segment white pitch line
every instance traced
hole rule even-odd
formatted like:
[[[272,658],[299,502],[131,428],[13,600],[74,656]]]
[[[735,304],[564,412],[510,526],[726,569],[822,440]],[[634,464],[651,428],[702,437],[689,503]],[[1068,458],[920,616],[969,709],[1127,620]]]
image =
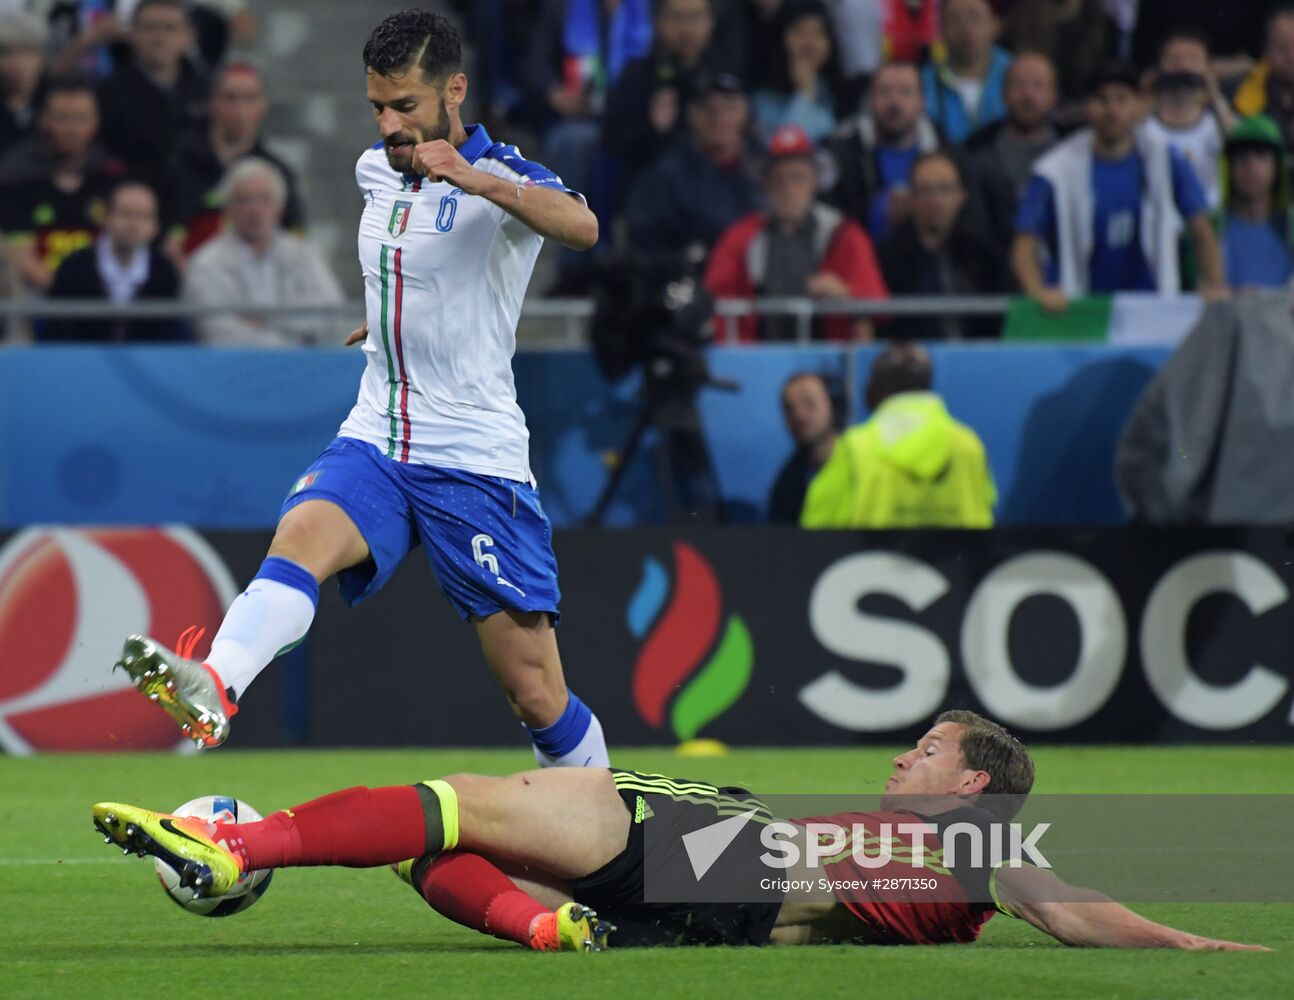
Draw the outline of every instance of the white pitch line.
[[[42,866],[102,864],[116,863],[117,859],[110,857],[103,858],[99,857],[69,857],[58,859],[21,858],[0,858],[0,866]]]

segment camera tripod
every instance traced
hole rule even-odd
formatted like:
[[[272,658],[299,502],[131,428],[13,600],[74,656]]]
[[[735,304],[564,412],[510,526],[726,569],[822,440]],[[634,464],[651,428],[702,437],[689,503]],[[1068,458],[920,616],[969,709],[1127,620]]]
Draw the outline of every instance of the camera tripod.
[[[647,372],[639,412],[617,455],[616,465],[585,522],[586,526],[598,526],[641,447],[645,433],[650,429],[656,432],[655,452],[657,484],[670,521],[714,524],[722,521],[722,500],[718,480],[705,436],[696,400],[701,385],[681,386],[671,381],[655,379]],[[737,383],[708,377],[702,385],[729,391],[738,391]]]

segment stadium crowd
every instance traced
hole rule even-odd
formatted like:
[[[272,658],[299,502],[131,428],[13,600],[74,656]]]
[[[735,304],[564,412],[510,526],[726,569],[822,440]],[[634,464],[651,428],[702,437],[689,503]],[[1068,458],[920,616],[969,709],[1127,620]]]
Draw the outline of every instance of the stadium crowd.
[[[624,251],[704,259],[703,280],[714,297],[809,296],[819,300],[1024,293],[1054,313],[1082,295],[1124,291],[1225,293],[1232,288],[1286,286],[1294,273],[1288,153],[1294,130],[1294,8],[1256,0],[1219,5],[1189,0],[559,0],[476,0],[455,4],[473,47],[473,90],[481,117],[495,134],[525,143],[596,208],[604,236],[594,254],[559,253],[552,295],[588,294],[608,256]],[[297,177],[261,136],[271,97],[255,65],[238,54],[255,49],[256,27],[244,0],[0,0],[0,218],[10,294],[126,300],[180,296],[198,302],[334,302],[342,297],[335,275],[309,242]],[[39,323],[38,338],[109,340],[197,339],[218,344],[307,345],[317,338],[309,326],[245,317],[185,323]],[[829,340],[995,337],[998,320],[955,316],[863,320],[830,314],[815,321],[813,336]],[[736,328],[742,342],[791,338],[796,324],[771,315],[743,319]]]
[[[254,43],[255,25],[243,0],[140,0],[35,2],[0,5],[0,227],[6,239],[7,287],[10,294],[122,301],[182,298],[195,302],[338,302],[340,286],[317,250],[301,237],[305,214],[292,168],[267,148],[260,133],[270,105],[264,80],[253,64],[226,54]],[[212,344],[279,346],[312,343],[318,338],[314,328],[245,316],[200,322],[195,330],[176,320],[104,321],[62,320],[36,324],[38,340],[165,341],[195,337]]]
[[[1123,291],[1224,293],[1229,288],[1286,285],[1292,266],[1285,157],[1294,116],[1294,8],[1259,2],[1230,5],[1123,0],[659,0],[499,0],[463,6],[476,33],[492,111],[539,135],[543,155],[589,196],[615,238],[602,247],[682,253],[698,245],[708,254],[705,283],[717,298],[759,295],[870,298],[1025,292],[1053,312],[1080,295]],[[864,323],[826,316],[813,330],[820,339],[986,337],[997,333],[997,321],[951,317]],[[596,259],[564,257],[557,291],[582,293],[595,278]],[[741,341],[785,339],[792,330],[785,318],[769,317],[739,323]]]

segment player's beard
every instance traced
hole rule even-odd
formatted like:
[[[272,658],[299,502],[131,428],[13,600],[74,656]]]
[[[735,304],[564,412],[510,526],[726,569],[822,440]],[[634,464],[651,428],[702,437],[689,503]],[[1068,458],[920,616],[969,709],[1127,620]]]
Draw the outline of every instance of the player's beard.
[[[431,127],[413,132],[400,131],[383,140],[385,154],[392,169],[403,174],[415,174],[413,163],[414,150],[417,144],[449,138],[450,122],[445,102],[441,98],[439,115],[436,122]],[[400,149],[392,149],[397,145]]]

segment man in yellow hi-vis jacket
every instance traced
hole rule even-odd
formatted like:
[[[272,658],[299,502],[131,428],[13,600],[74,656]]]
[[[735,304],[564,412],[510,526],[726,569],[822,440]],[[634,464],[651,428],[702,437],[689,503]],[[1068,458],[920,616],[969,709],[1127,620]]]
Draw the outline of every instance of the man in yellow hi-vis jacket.
[[[842,434],[830,458],[809,486],[800,523],[805,528],[991,528],[996,492],[982,442],[973,431],[951,417],[939,396],[931,391],[932,369],[929,353],[919,346],[905,343],[892,345],[874,361],[866,389],[866,403],[873,416]]]

